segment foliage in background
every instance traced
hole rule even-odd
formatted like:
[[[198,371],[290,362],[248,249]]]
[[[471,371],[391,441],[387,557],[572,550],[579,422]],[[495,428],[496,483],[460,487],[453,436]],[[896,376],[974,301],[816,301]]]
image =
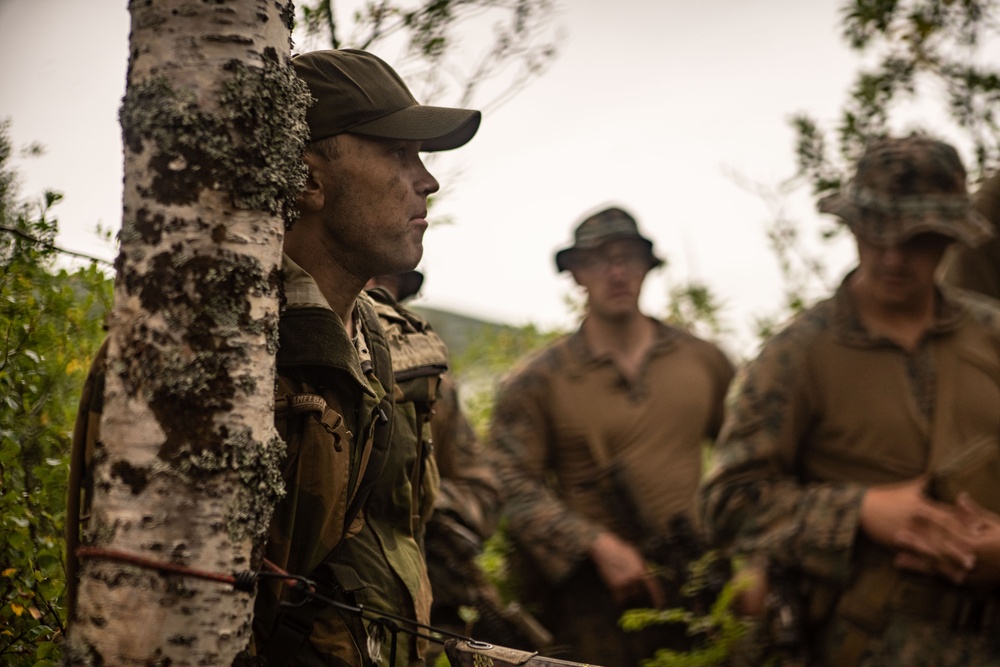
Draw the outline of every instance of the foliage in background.
[[[869,139],[919,130],[955,143],[974,182],[1000,166],[1000,71],[994,55],[1000,44],[1000,3],[996,0],[846,0],[841,8],[843,39],[863,60],[832,128],[828,128],[810,113],[798,112],[789,120],[795,136],[796,175],[772,190],[753,185],[745,186],[763,199],[772,213],[767,237],[783,279],[783,300],[778,312],[761,316],[756,324],[757,335],[763,340],[772,334],[777,324],[811,305],[819,296],[829,294],[835,286],[826,272],[828,243],[845,229],[831,219],[819,223],[817,245],[808,235],[813,228],[785,214],[785,203],[791,194],[806,185],[814,199],[840,188],[849,178]],[[924,115],[919,123],[910,122],[915,110]]]
[[[939,103],[966,141],[974,161],[965,164],[975,176],[1000,164],[1000,68],[983,55],[983,47],[1000,38],[1000,9],[996,0],[851,0],[843,5],[842,35],[854,51],[874,59],[874,65],[859,70],[834,130],[835,140],[831,142],[816,120],[808,114],[797,114],[791,121],[797,135],[796,152],[799,174],[807,179],[816,195],[837,189],[872,137],[885,135],[893,129],[893,121],[910,102]],[[941,128],[924,127],[933,134],[941,134]]]
[[[110,304],[110,283],[95,264],[72,271],[54,268],[56,223],[50,209],[61,199],[58,193],[46,191],[43,202],[34,205],[18,199],[16,174],[10,165],[12,150],[8,123],[0,123],[0,384],[0,536],[0,665],[56,665],[59,656],[58,645],[65,625],[63,551],[64,508],[71,433],[79,396],[91,359],[103,337],[104,314]]]
[[[553,24],[556,6],[553,0],[511,0],[503,2],[492,0],[372,0],[354,1],[314,0],[299,4],[299,24],[309,41],[322,41],[326,45],[318,48],[355,48],[383,53],[390,48],[397,48],[401,54],[391,61],[422,103],[433,103],[446,99],[458,106],[468,106],[474,102],[486,113],[516,95],[531,81],[544,73],[556,57],[561,36]],[[488,100],[479,99],[480,86],[490,79],[498,93]]]
[[[750,622],[734,612],[734,603],[740,591],[740,585],[734,581],[729,581],[722,590],[706,614],[697,614],[685,608],[658,609],[635,609],[624,612],[620,622],[622,628],[628,631],[636,631],[656,625],[671,623],[681,623],[687,626],[689,634],[699,638],[698,646],[689,652],[680,652],[668,649],[659,649],[651,659],[642,661],[642,667],[712,667],[730,664],[735,654],[739,651],[751,628]],[[694,590],[704,583],[695,576],[689,584]],[[692,562],[692,573],[704,567],[704,561]],[[705,559],[720,557],[717,552],[708,552]]]
[[[552,342],[565,333],[559,330],[541,331],[532,324],[521,327],[506,327],[485,328],[461,351],[452,350],[451,366],[459,383],[462,406],[476,431],[481,437],[485,438],[496,392],[503,377],[515,367],[520,359]]]
[[[731,332],[724,324],[721,318],[722,306],[709,285],[696,281],[684,283],[674,283],[668,286],[668,300],[667,313],[664,319],[668,324],[683,328],[703,338],[717,340],[726,336]]]

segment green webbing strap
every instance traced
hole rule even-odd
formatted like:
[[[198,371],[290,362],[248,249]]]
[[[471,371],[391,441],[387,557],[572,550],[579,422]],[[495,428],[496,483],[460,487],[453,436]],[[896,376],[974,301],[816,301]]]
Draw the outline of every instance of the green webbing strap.
[[[363,325],[368,346],[372,358],[374,374],[386,393],[378,407],[379,416],[376,422],[371,457],[363,478],[360,482],[354,500],[348,509],[345,522],[345,531],[350,527],[383,471],[388,459],[388,452],[392,435],[394,407],[393,408],[394,382],[391,359],[388,344],[373,308],[364,298],[358,298],[358,311]]]

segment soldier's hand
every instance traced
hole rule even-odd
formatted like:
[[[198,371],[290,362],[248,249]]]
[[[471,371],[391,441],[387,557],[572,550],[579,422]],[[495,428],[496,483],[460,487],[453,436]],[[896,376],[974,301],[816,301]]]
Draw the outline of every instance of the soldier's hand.
[[[956,508],[932,500],[923,493],[924,480],[916,479],[905,483],[873,486],[866,491],[862,501],[860,522],[862,530],[873,540],[897,551],[896,563],[898,567],[944,576],[956,583],[964,581],[975,566],[976,558],[971,541],[971,533],[962,520]]]
[[[642,555],[636,547],[610,532],[601,532],[591,546],[590,555],[596,566],[599,574],[611,592],[616,602],[623,608],[651,603],[655,608],[663,608],[666,603],[666,596],[658,579],[650,572]]]
[[[965,582],[970,584],[995,585],[1000,581],[1000,516],[978,505],[968,494],[963,492],[957,498],[957,505],[966,525],[972,532],[972,543],[976,556],[976,565]]]
[[[734,575],[732,581],[736,584],[737,595],[734,605],[737,612],[743,615],[753,617],[763,617],[767,611],[767,601],[770,589],[767,567],[765,563],[746,563]]]

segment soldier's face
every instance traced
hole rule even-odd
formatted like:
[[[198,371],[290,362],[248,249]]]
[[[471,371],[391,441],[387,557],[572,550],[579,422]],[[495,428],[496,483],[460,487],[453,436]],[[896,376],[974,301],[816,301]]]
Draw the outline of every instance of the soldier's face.
[[[934,295],[936,270],[951,239],[939,234],[926,233],[914,236],[900,244],[887,246],[874,244],[860,237],[856,237],[859,259],[859,265],[854,284],[876,302],[886,307],[903,308],[923,303]]]
[[[638,302],[644,280],[650,268],[650,255],[644,243],[625,239],[607,243],[593,250],[579,251],[571,271],[575,281],[586,290],[588,295],[588,308],[591,314],[614,319],[634,315],[638,310]]]
[[[422,239],[427,226],[427,197],[439,189],[439,184],[425,167],[419,154],[420,142],[378,139],[345,134],[337,137],[338,157],[326,164],[324,226],[331,246],[348,269],[365,280],[375,275],[394,274],[415,268],[423,255]]]

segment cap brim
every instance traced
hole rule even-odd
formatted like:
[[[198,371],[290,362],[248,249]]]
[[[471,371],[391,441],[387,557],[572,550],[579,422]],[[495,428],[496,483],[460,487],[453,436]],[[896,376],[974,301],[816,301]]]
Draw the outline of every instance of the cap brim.
[[[481,113],[476,110],[461,109],[420,105],[413,105],[374,120],[351,127],[347,131],[356,134],[385,138],[422,142],[421,150],[430,152],[454,149],[466,144],[477,132],[481,119]]]

